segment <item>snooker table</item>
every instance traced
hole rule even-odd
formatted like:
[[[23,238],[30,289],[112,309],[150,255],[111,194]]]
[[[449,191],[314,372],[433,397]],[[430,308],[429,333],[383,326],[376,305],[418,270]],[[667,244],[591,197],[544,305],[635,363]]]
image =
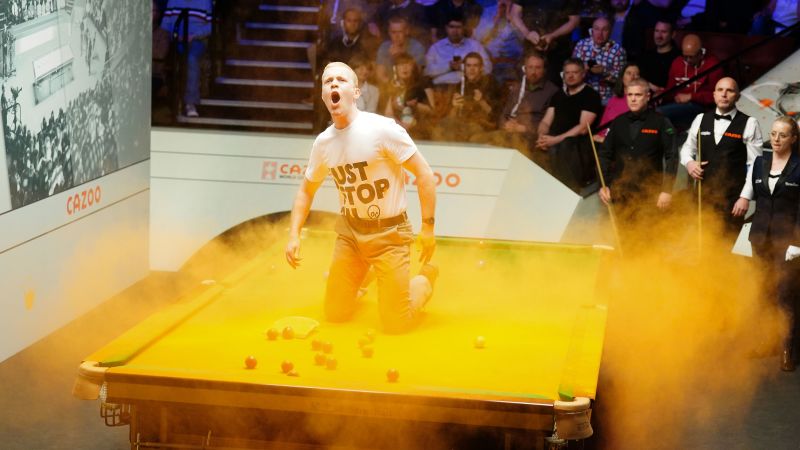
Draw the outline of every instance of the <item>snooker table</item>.
[[[403,335],[382,334],[376,304],[376,283],[370,285],[353,320],[346,323],[328,323],[323,320],[322,301],[335,234],[330,231],[303,230],[301,267],[293,271],[283,256],[284,241],[279,241],[222,280],[206,280],[195,292],[150,317],[94,353],[81,363],[73,394],[81,399],[101,399],[101,414],[109,425],[130,425],[131,447],[138,448],[298,448],[561,448],[559,437],[582,438],[591,434],[588,418],[596,390],[606,322],[606,306],[598,300],[597,273],[609,251],[597,247],[437,237],[435,261],[441,273],[419,328]],[[307,337],[267,339],[265,332],[277,320],[295,315],[319,320],[319,327]],[[315,364],[314,339],[331,342],[337,366],[333,369]],[[363,357],[359,342],[368,333],[374,333],[373,356]],[[292,361],[297,377],[284,374],[281,362]],[[399,379],[393,383],[386,378],[388,369],[399,370]],[[245,368],[245,358],[252,355],[258,360],[255,368]],[[412,252],[412,272],[418,269],[416,250]]]

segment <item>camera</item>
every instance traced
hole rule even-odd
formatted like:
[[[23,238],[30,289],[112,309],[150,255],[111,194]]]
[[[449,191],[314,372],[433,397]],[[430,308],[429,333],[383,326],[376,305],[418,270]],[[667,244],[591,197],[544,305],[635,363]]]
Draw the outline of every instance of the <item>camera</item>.
[[[587,62],[588,67],[591,68],[598,64],[597,63],[595,59],[594,61],[593,59]]]

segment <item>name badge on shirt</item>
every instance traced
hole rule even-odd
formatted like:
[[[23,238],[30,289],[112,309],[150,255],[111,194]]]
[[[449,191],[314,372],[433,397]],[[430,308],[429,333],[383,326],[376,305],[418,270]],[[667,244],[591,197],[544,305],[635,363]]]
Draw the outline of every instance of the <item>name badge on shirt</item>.
[[[726,132],[722,135],[735,139],[742,139],[742,135],[740,134]]]
[[[641,128],[641,133],[646,134],[658,134],[658,130],[656,129]]]
[[[760,184],[762,183],[762,179],[758,178],[760,179],[756,179],[755,178],[754,183],[759,184]]]
[[[701,131],[701,133],[699,133],[703,136],[710,136],[712,133],[709,131]]]

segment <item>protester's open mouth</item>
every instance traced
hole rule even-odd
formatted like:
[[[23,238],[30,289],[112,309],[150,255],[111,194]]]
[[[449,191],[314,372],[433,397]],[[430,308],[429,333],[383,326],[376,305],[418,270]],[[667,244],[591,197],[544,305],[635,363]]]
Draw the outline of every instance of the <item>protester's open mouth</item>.
[[[334,91],[334,92],[331,93],[331,102],[334,104],[338,103],[338,102],[340,99],[340,95],[339,93]]]

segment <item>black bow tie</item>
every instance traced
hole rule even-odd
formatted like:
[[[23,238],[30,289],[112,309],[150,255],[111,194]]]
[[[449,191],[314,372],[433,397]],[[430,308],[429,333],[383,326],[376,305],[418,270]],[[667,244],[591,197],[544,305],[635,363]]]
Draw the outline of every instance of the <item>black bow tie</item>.
[[[729,115],[723,115],[715,114],[714,116],[715,120],[725,120],[732,121],[732,117]]]

